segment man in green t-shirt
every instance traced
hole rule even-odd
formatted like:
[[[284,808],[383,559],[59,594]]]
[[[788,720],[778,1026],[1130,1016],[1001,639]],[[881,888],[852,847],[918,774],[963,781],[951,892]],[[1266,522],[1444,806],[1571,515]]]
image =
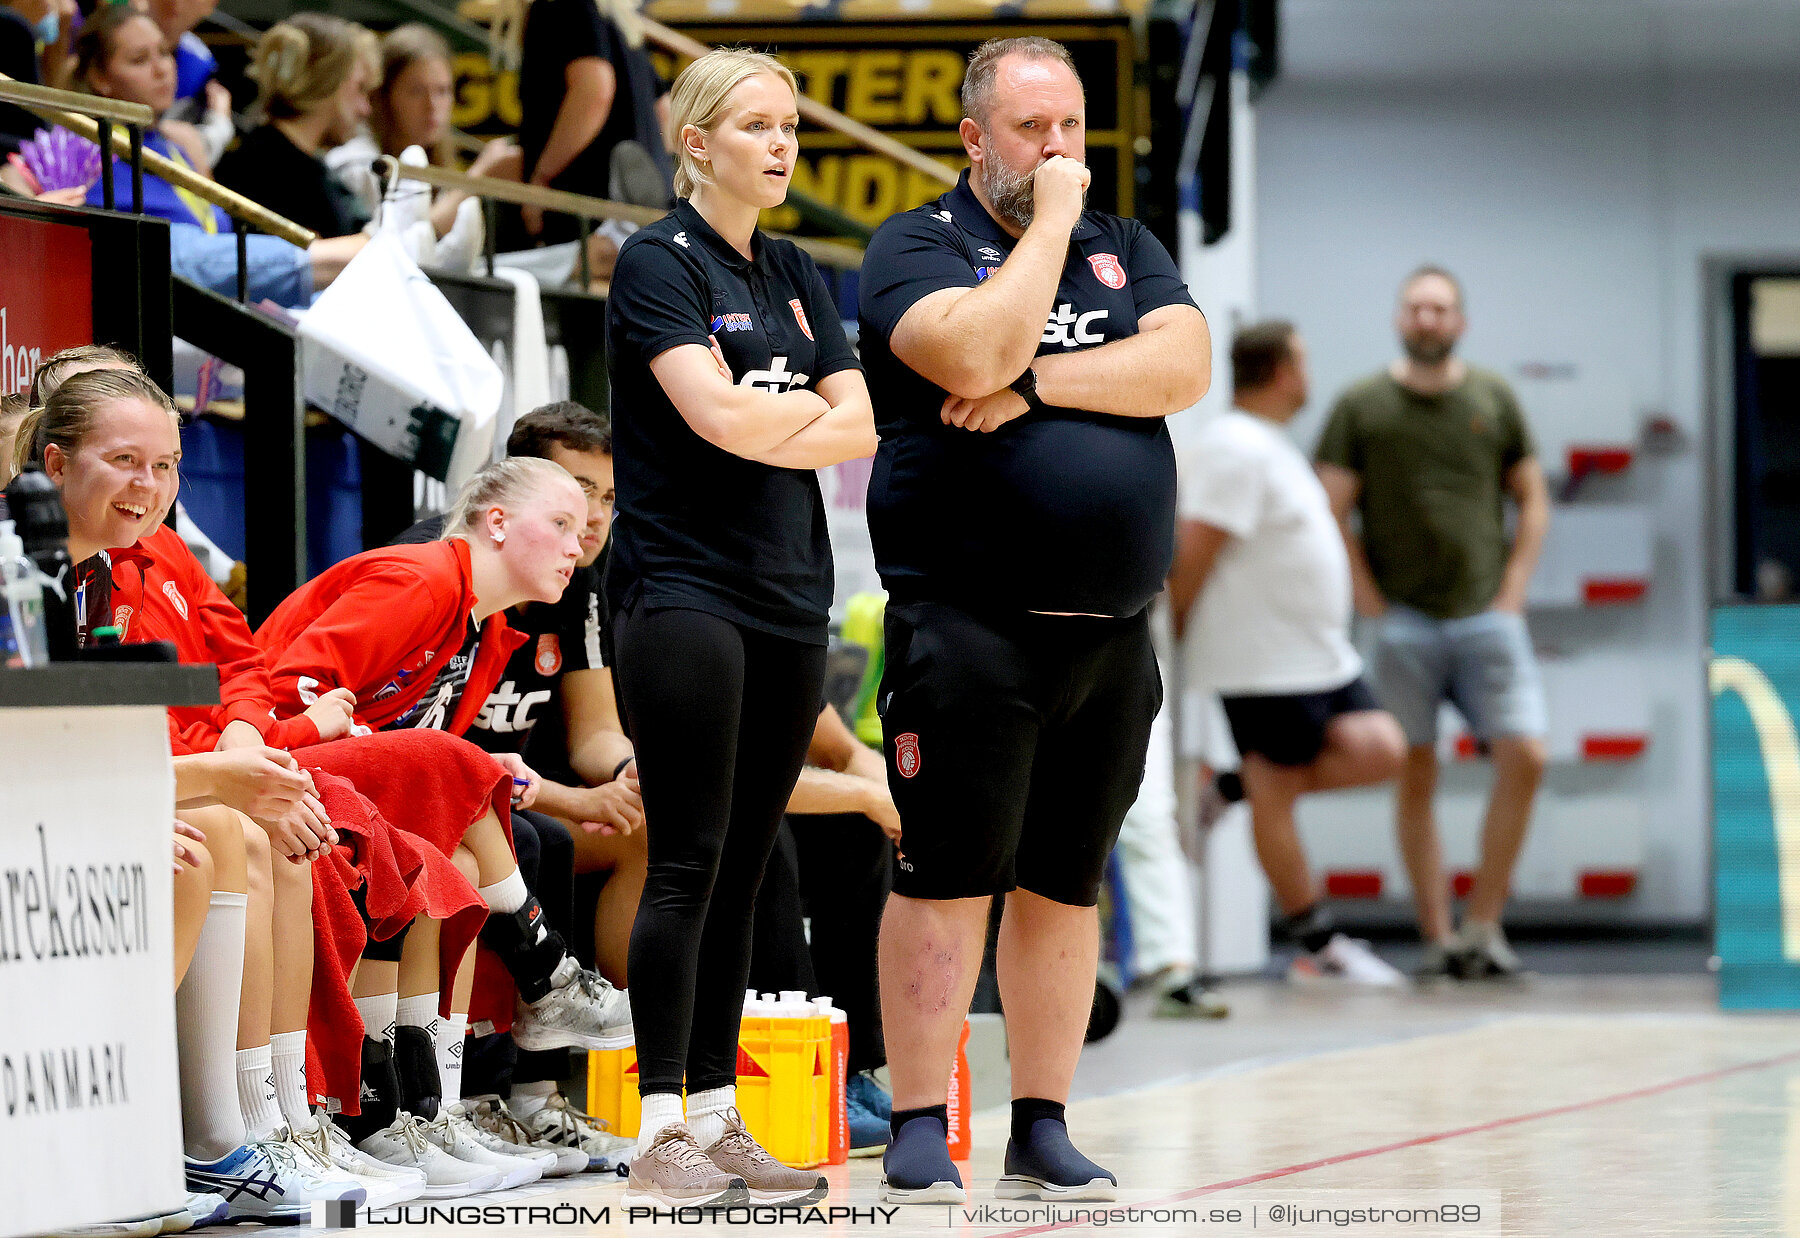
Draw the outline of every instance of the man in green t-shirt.
[[[1460,284],[1442,268],[1420,267],[1402,285],[1395,323],[1406,355],[1383,371],[1351,385],[1335,405],[1317,449],[1317,467],[1346,536],[1357,610],[1377,620],[1379,635],[1373,666],[1377,696],[1407,733],[1408,753],[1397,787],[1397,830],[1427,948],[1420,978],[1507,978],[1524,974],[1499,925],[1546,761],[1544,694],[1522,612],[1549,520],[1549,499],[1535,448],[1514,394],[1501,376],[1468,365],[1453,354],[1466,325]],[[1454,932],[1433,809],[1438,710],[1448,699],[1493,757],[1495,780],[1482,832],[1480,863],[1459,932]],[[1518,520],[1509,544],[1503,504],[1509,495],[1517,504]],[[1352,509],[1360,515],[1360,536],[1348,524]]]

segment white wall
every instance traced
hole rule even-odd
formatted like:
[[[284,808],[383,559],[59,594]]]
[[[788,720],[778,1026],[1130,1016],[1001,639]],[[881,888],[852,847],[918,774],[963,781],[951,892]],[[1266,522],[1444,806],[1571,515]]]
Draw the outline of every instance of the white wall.
[[[1639,775],[1646,813],[1644,884],[1626,914],[1648,920],[1703,920],[1710,902],[1703,654],[1707,592],[1703,537],[1706,413],[1701,261],[1709,253],[1800,252],[1800,95],[1791,76],[1679,76],[1651,71],[1587,81],[1539,72],[1528,82],[1485,77],[1427,85],[1374,74],[1352,81],[1280,80],[1263,96],[1258,109],[1258,304],[1262,314],[1295,319],[1310,345],[1315,395],[1296,432],[1310,446],[1337,389],[1395,355],[1390,310],[1399,277],[1421,261],[1439,261],[1463,277],[1471,315],[1463,355],[1515,378],[1524,362],[1574,363],[1584,377],[1621,385],[1639,415],[1668,414],[1686,434],[1682,453],[1641,460],[1617,492],[1653,506],[1657,536],[1656,575],[1642,613],[1614,617],[1617,635],[1640,649],[1653,700],[1652,748]]]

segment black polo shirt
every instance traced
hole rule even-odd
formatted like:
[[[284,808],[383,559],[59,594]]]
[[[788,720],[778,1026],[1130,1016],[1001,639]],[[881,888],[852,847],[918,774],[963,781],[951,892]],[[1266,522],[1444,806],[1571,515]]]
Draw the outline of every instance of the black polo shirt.
[[[775,467],[739,457],[706,441],[684,421],[650,370],[651,360],[679,344],[718,345],[735,382],[777,392],[811,388],[831,374],[858,367],[828,292],[812,260],[791,243],[754,234],[752,261],[731,248],[684,199],[667,216],[629,236],[617,258],[607,315],[617,498],[606,589],[615,612],[641,597],[647,605],[697,609],[767,633],[823,645],[833,588],[831,552],[816,472]]]
[[[941,289],[974,287],[1005,262],[1016,242],[983,210],[964,174],[957,187],[934,202],[887,219],[869,245],[861,278],[861,347],[881,440],[868,493],[868,519],[878,571],[896,598],[925,597],[993,609],[1133,616],[1160,591],[1172,561],[1176,490],[1173,447],[1164,419],[1120,417],[1061,407],[1026,415],[989,434],[943,425],[939,415],[947,393],[896,359],[888,341],[901,318],[918,300]],[[1088,211],[1073,231],[1065,267],[1037,356],[1090,347],[1135,335],[1142,316],[1165,305],[1194,305],[1173,260],[1138,221]]]
[[[528,640],[512,653],[502,677],[463,737],[490,753],[522,754],[538,773],[569,786],[580,783],[569,770],[569,751],[561,679],[566,672],[603,668],[603,609],[599,594],[600,564],[577,568],[561,599],[553,603],[533,602],[507,612],[508,627],[525,634]],[[441,540],[445,517],[438,515],[419,522],[394,539],[393,544],[414,544]]]

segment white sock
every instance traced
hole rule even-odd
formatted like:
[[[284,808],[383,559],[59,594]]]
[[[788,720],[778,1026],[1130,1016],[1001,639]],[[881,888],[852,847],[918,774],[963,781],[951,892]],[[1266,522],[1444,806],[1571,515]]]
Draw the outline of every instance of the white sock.
[[[515,867],[513,871],[497,883],[479,888],[477,892],[486,903],[491,912],[506,913],[515,912],[524,906],[529,896],[529,892],[519,870]]]
[[[182,1125],[186,1155],[204,1162],[216,1161],[247,1141],[244,1122],[238,1099],[234,1057],[242,984],[247,895],[239,892],[215,891],[211,897],[192,963],[176,994]]]
[[[283,1124],[275,1093],[275,1082],[273,1076],[271,1046],[267,1044],[235,1052],[238,1097],[249,1141],[269,1140]]]
[[[468,1023],[466,1012],[453,1014],[439,1022],[436,1036],[437,1060],[442,1092],[441,1105],[447,1107],[460,1102],[465,1042]]]
[[[689,1127],[695,1141],[702,1150],[710,1147],[725,1134],[725,1112],[735,1106],[735,1085],[721,1087],[692,1093],[688,1098]]]
[[[545,1108],[551,1098],[557,1094],[558,1086],[556,1081],[514,1083],[508,1104],[515,1116],[521,1120],[528,1119]]]
[[[391,992],[365,997],[354,998],[355,1004],[363,1020],[365,1036],[393,1043],[397,1015],[398,993]]]
[[[683,1122],[683,1099],[680,1093],[657,1093],[642,1096],[641,1101],[640,1133],[638,1137],[637,1155],[643,1155],[648,1152],[656,1137],[665,1127]]]
[[[306,1074],[306,1031],[301,1030],[274,1034],[271,1038],[271,1058],[273,1070],[275,1098],[286,1124],[295,1132],[310,1130],[313,1120],[308,1098]]]
[[[396,1019],[397,1025],[423,1027],[435,1038],[439,1029],[439,993],[434,992],[397,999]]]

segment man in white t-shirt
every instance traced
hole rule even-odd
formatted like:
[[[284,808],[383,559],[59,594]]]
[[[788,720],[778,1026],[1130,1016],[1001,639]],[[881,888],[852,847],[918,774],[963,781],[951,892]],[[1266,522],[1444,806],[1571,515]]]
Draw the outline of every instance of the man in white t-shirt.
[[[1341,534],[1322,485],[1285,428],[1308,399],[1304,346],[1291,324],[1274,320],[1240,330],[1233,344],[1234,407],[1205,426],[1183,459],[1176,557],[1169,581],[1176,634],[1192,632],[1190,664],[1195,681],[1220,695],[1241,759],[1241,781],[1251,808],[1255,848],[1283,913],[1285,930],[1303,951],[1288,972],[1293,980],[1335,979],[1364,984],[1397,985],[1403,977],[1361,944],[1335,932],[1312,877],[1293,817],[1297,798],[1308,792],[1388,781],[1398,772],[1406,747],[1396,719],[1378,708],[1349,637],[1352,603],[1350,570]]]

